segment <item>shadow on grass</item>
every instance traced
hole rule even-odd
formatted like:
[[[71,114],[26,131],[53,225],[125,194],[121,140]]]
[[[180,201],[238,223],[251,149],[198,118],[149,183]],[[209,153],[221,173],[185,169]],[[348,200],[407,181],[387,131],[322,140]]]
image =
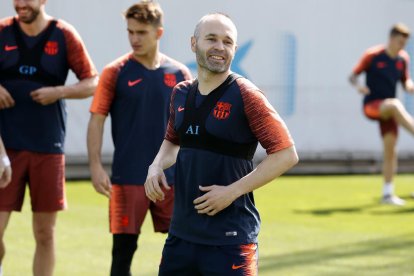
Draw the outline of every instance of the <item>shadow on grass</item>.
[[[294,269],[306,271],[306,266],[321,266],[321,270],[325,266],[338,266],[342,267],[342,271],[347,270],[354,270],[363,273],[361,270],[368,272],[371,270],[378,270],[383,269],[387,270],[397,269],[414,271],[414,263],[412,260],[412,252],[414,252],[414,233],[389,238],[377,239],[327,247],[278,255],[259,257],[259,271],[266,272],[274,271],[276,276],[278,270]],[[355,258],[372,258],[377,257],[378,261],[370,264],[358,262],[354,262]],[[387,256],[392,256],[393,264],[380,262],[389,258]],[[394,259],[398,256],[398,260]]]
[[[387,206],[380,203],[380,198],[375,198],[373,203],[369,204],[364,204],[356,206],[344,207],[337,207],[316,209],[304,210],[293,210],[294,213],[301,214],[308,214],[324,216],[331,215],[337,213],[348,213],[352,214],[364,211],[370,209],[382,206]],[[403,214],[412,213],[414,212],[414,208],[409,208],[389,205],[390,208],[393,208],[390,210],[379,210],[371,211],[370,213],[377,215]],[[413,199],[411,195],[406,195],[400,197],[404,199],[408,203]]]
[[[302,210],[294,210],[293,209],[294,213],[303,214],[324,215],[331,215],[335,213],[354,213],[361,212],[367,209],[378,207],[379,205],[378,203],[375,203],[371,204],[366,204],[357,206],[345,207],[324,208],[320,209]]]

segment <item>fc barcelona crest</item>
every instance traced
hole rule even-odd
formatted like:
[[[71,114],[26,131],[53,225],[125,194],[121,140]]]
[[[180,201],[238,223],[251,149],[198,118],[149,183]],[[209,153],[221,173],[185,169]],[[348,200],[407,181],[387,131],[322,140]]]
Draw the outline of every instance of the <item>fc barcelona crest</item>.
[[[213,111],[213,114],[216,119],[220,120],[224,120],[228,118],[231,112],[231,106],[233,106],[229,103],[223,102],[217,102],[217,104]]]
[[[398,60],[396,63],[396,66],[397,70],[402,71],[404,68],[404,64],[402,60]]]
[[[52,56],[57,54],[58,52],[58,43],[55,41],[47,41],[46,46],[45,44],[44,52],[49,55],[53,55]]]
[[[167,85],[169,87],[174,87],[177,83],[176,76],[175,74],[167,73],[165,74],[164,75],[164,81],[165,85]]]

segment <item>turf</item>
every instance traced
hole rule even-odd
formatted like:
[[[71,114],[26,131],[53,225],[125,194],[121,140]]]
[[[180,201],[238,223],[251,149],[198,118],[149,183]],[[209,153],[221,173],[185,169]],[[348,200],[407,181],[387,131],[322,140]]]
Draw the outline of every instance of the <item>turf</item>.
[[[377,175],[371,176],[319,176],[283,177],[255,192],[256,203],[262,216],[262,227],[259,239],[259,275],[414,275],[414,200],[409,198],[409,194],[414,191],[414,175],[399,175],[396,180],[396,193],[408,200],[405,207],[385,206],[378,204],[381,187],[381,177]],[[57,229],[58,258],[55,275],[63,276],[68,275],[108,275],[110,261],[111,237],[108,232],[107,209],[107,199],[95,193],[89,182],[75,182],[67,184],[69,210],[59,214]],[[32,240],[30,208],[26,201],[23,212],[13,214],[6,234],[7,254],[3,264],[6,276],[31,275],[31,263],[34,245]],[[145,222],[139,244],[139,249],[135,256],[132,269],[133,275],[156,275],[165,236],[153,233],[149,215]]]

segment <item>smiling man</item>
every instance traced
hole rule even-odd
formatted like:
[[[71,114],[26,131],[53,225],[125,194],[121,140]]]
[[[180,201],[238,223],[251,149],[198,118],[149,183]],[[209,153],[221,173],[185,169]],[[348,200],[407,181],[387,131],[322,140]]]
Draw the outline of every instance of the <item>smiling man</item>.
[[[170,108],[170,118],[165,139],[155,159],[149,168],[145,187],[147,196],[154,202],[165,200],[165,191],[169,189],[163,170],[176,163],[174,210],[169,235],[165,243],[158,275],[257,275],[258,270],[257,249],[257,238],[260,226],[260,217],[254,203],[253,191],[278,177],[298,162],[298,157],[292,139],[284,122],[259,89],[248,80],[231,72],[230,67],[237,48],[237,30],[231,19],[224,14],[214,13],[202,17],[195,29],[191,42],[191,49],[196,54],[198,75],[198,80],[182,82],[175,87]],[[269,155],[254,169],[252,160],[259,141]]]
[[[153,2],[143,1],[130,7],[125,13],[128,36],[132,51],[121,57],[105,67],[96,91],[91,108],[91,115],[88,131],[88,147],[92,182],[97,192],[110,197],[110,230],[113,235],[113,241],[111,275],[121,276],[130,274],[130,268],[132,259],[137,247],[137,241],[143,221],[148,210],[152,215],[155,231],[164,233],[168,232],[173,205],[173,194],[172,190],[167,193],[166,200],[162,202],[151,203],[145,195],[144,185],[148,166],[154,158],[162,142],[167,125],[169,103],[173,88],[177,83],[191,78],[189,70],[182,64],[159,52],[159,42],[163,34],[162,11],[159,5]],[[111,179],[103,168],[101,160],[101,151],[104,123],[108,114],[111,116],[112,134],[115,150],[113,159]],[[168,184],[173,185],[173,169],[166,171]]]
[[[58,211],[66,208],[65,186],[65,170],[64,147],[66,123],[66,114],[65,99],[79,99],[91,96],[97,84],[97,72],[77,31],[68,23],[51,17],[45,11],[46,0],[14,0],[13,4],[17,15],[0,20],[0,131],[10,160],[13,173],[11,183],[0,191],[0,264],[5,254],[5,247],[3,241],[4,234],[12,211],[21,211],[26,185],[29,187],[33,217],[33,229],[36,246],[33,264],[33,275],[52,275],[55,263],[55,228]],[[79,81],[72,85],[65,85],[69,69],[74,72]]]

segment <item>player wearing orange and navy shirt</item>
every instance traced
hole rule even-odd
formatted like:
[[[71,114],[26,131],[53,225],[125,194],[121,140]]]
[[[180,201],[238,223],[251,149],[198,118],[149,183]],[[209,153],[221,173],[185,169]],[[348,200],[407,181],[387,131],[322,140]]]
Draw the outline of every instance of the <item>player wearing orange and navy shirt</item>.
[[[201,195],[199,186],[220,185],[226,186],[249,174],[253,169],[252,158],[258,142],[271,154],[292,146],[293,141],[283,121],[269,103],[260,90],[245,78],[232,74],[223,84],[206,96],[201,95],[197,88],[197,83],[189,81],[178,84],[173,93],[170,111],[170,119],[165,139],[180,146],[176,162],[175,201],[169,236],[166,242],[159,275],[173,275],[170,273],[180,273],[180,266],[186,263],[194,262],[194,272],[203,271],[204,275],[216,275],[214,269],[226,267],[228,271],[221,271],[222,275],[230,275],[240,268],[248,275],[257,270],[257,237],[260,226],[260,217],[254,203],[253,193],[245,194],[238,198],[229,206],[214,216],[200,215],[194,207],[193,200]],[[218,265],[212,266],[194,261],[199,253]],[[181,260],[170,254],[171,250],[178,250],[183,257]],[[185,254],[179,248],[186,248],[190,252]],[[203,250],[199,250],[203,245],[207,245]]]
[[[55,228],[58,211],[66,208],[64,147],[66,127],[66,98],[77,99],[85,98],[92,95],[97,83],[97,72],[77,31],[68,23],[47,14],[45,10],[46,1],[33,0],[31,1],[12,1],[17,15],[0,20],[0,132],[9,156],[13,173],[11,183],[5,188],[0,190],[0,233],[5,233],[12,211],[21,211],[27,183],[30,193],[31,205],[33,213],[32,228],[36,245],[33,261],[33,273],[37,275],[52,275],[55,264]],[[70,85],[65,84],[69,69],[74,72],[79,81]],[[0,234],[0,265],[5,254],[4,235]]]
[[[11,157],[14,176],[11,184],[4,190],[0,190],[0,210],[20,210],[23,202],[24,184],[29,169],[28,156],[33,153],[46,154],[49,159],[50,165],[46,172],[37,169],[37,174],[31,174],[31,191],[33,211],[48,211],[65,209],[66,203],[64,188],[64,148],[66,125],[66,108],[64,98],[48,104],[40,103],[34,100],[33,92],[43,87],[58,86],[64,86],[69,70],[73,71],[79,80],[91,78],[98,74],[79,35],[73,27],[62,20],[51,20],[43,31],[35,36],[28,36],[19,26],[17,17],[9,17],[0,21],[0,84],[10,95],[14,102],[9,108],[1,109],[0,114],[0,130],[5,146]],[[42,176],[49,173],[51,184],[47,182]],[[50,166],[54,166],[59,163],[59,170],[50,170]],[[41,154],[30,158],[41,158]]]
[[[366,84],[370,91],[370,93],[364,96],[363,102],[365,115],[370,119],[379,120],[379,104],[385,99],[392,98],[396,98],[396,86],[400,80],[403,84],[408,79],[410,79],[408,66],[409,62],[409,56],[405,50],[401,50],[396,57],[391,57],[387,54],[385,45],[379,45],[368,49],[361,58],[353,70],[353,74],[358,75],[365,71],[366,75]],[[398,134],[398,129],[397,124],[393,118],[389,120],[380,120],[381,131],[382,135],[389,131]]]
[[[112,184],[110,202],[110,230],[116,240],[117,234],[132,234],[128,237],[135,237],[134,241],[128,242],[128,246],[136,245],[136,241],[148,209],[151,213],[155,232],[168,233],[173,205],[173,189],[166,195],[166,200],[155,204],[150,202],[145,195],[144,186],[148,167],[155,156],[163,140],[168,120],[169,103],[173,87],[178,83],[191,77],[189,70],[182,64],[165,55],[161,54],[161,63],[158,69],[152,70],[148,69],[135,59],[132,54],[126,54],[110,64],[103,70],[90,111],[94,114],[106,115],[110,114],[114,147],[111,182]],[[170,168],[165,171],[168,183],[173,184],[174,168]],[[114,247],[118,244],[114,239]],[[116,269],[114,263],[112,270]]]
[[[383,145],[383,161],[382,172],[384,180],[383,191],[381,202],[386,204],[399,205],[404,205],[405,201],[394,194],[394,187],[393,180],[397,167],[398,160],[396,148],[398,136],[398,126],[401,125],[410,133],[414,136],[414,119],[407,111],[402,103],[396,96],[396,91],[397,83],[401,82],[403,88],[410,93],[414,93],[414,85],[409,75],[409,57],[404,48],[409,38],[410,34],[408,27],[401,23],[397,23],[391,28],[388,43],[384,46],[376,46],[367,50],[354,68],[350,77],[350,81],[360,94],[364,95],[364,112],[367,118],[379,121]],[[357,77],[364,71],[366,74],[366,85],[359,85]]]

